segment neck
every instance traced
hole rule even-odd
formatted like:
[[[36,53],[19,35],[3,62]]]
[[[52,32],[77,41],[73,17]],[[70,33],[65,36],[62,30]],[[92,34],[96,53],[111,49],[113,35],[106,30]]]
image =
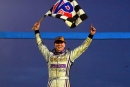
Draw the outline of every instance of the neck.
[[[64,50],[60,51],[56,50],[56,52],[64,52]]]
[[[58,55],[59,54],[61,54],[65,52],[65,49],[61,51],[54,50],[56,51],[54,53]]]

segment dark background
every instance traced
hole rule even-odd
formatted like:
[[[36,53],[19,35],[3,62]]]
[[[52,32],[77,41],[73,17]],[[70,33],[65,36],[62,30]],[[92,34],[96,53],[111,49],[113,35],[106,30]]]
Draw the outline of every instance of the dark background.
[[[120,40],[96,40],[94,39],[92,43],[86,51],[86,52],[81,55],[75,62],[72,67],[70,74],[70,79],[72,87],[130,87],[130,39]],[[48,79],[48,72],[47,65],[45,60],[38,49],[36,44],[35,39],[0,39],[0,87],[46,87]],[[58,19],[50,17],[46,17],[41,24],[40,32],[89,32],[89,27],[91,23],[94,25],[98,32],[130,32],[130,0],[77,0],[77,1],[87,14],[90,17],[74,29],[69,29],[64,22]],[[4,31],[6,32],[10,31],[19,32],[33,32],[31,29],[34,23],[42,17],[53,5],[57,0],[0,0],[0,31]],[[81,44],[84,40],[67,40],[67,48],[73,49]],[[53,49],[53,40],[43,40],[49,49]]]

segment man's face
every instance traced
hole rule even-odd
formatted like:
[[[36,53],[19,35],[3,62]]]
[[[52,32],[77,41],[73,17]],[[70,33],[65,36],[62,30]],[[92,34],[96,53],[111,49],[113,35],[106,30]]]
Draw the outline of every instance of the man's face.
[[[61,41],[58,42],[55,43],[55,45],[54,43],[56,51],[59,52],[63,51],[65,47],[65,43]]]

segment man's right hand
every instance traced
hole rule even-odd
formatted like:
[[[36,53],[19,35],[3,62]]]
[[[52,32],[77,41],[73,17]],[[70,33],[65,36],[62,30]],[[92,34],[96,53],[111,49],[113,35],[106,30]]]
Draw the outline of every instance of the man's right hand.
[[[36,22],[33,27],[33,30],[39,30],[40,24],[40,22]]]

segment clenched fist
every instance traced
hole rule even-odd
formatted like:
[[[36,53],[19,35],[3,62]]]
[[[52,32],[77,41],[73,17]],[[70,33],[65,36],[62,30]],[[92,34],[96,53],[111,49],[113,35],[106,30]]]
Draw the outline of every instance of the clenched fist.
[[[33,27],[33,30],[39,30],[40,24],[40,22],[36,22]]]

